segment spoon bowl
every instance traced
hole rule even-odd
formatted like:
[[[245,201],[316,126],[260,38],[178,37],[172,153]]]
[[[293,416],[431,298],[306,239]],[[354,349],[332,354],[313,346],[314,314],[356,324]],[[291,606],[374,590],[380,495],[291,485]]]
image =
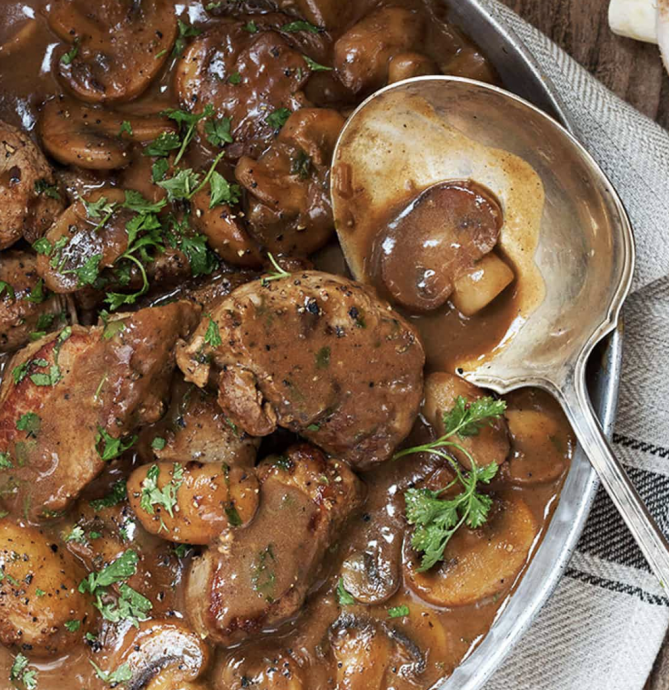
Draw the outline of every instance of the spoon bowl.
[[[485,186],[500,199],[505,217],[500,236],[499,247],[513,265],[516,273],[516,314],[507,332],[489,353],[457,363],[457,372],[473,383],[504,393],[523,386],[535,386],[550,391],[561,403],[581,445],[661,583],[669,582],[669,546],[613,453],[597,421],[585,388],[586,363],[595,345],[616,327],[623,302],[631,287],[635,256],[631,225],[617,193],[594,160],[573,136],[542,111],[520,98],[496,87],[466,79],[445,76],[417,78],[394,84],[368,98],[349,119],[335,148],[332,179],[333,210],[339,238],[354,278],[373,283],[373,268],[369,258],[378,229],[372,209],[387,206],[409,194],[449,180],[468,180]]]

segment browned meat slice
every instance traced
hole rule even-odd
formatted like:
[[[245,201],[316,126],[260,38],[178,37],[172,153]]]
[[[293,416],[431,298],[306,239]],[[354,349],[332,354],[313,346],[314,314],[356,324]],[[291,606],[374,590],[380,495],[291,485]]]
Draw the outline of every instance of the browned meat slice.
[[[49,26],[60,38],[69,44],[57,63],[58,69],[65,84],[81,100],[94,103],[131,100],[141,94],[149,85],[168,59],[177,35],[177,24],[173,3],[169,0],[145,0],[138,2],[131,0],[100,0],[91,4],[88,0],[53,0],[48,7]]]
[[[128,247],[128,233],[125,226],[134,216],[133,212],[120,206],[124,200],[124,192],[118,189],[111,188],[89,194],[85,199],[80,199],[66,209],[45,235],[48,244],[40,253],[37,260],[37,269],[47,288],[58,293],[72,293],[93,282],[99,272],[112,266]],[[86,204],[104,200],[110,205],[117,205],[116,209],[108,215],[102,212],[91,215],[87,210]],[[92,267],[92,281],[88,276],[87,267]]]
[[[224,21],[207,30],[190,45],[176,67],[175,84],[182,107],[201,113],[206,104],[211,104],[219,116],[232,117],[232,135],[242,148],[227,147],[232,155],[241,153],[247,145],[257,143],[263,148],[280,125],[271,117],[283,108],[293,112],[306,104],[301,90],[312,71],[301,53],[291,48],[278,33],[271,31],[250,31],[246,22]]]
[[[161,461],[182,462],[193,460],[203,463],[224,463],[229,466],[250,467],[254,465],[260,440],[250,436],[228,419],[210,392],[184,382],[181,377],[175,377],[172,392],[172,402],[167,415],[155,429],[154,435],[161,439],[153,445],[155,454]]]
[[[203,388],[210,380],[219,387],[219,404],[237,426],[254,436],[268,435],[279,425],[299,433],[331,453],[344,458],[357,467],[365,468],[387,459],[412,428],[422,395],[424,350],[413,328],[369,287],[341,277],[314,271],[308,271],[274,280],[256,281],[240,287],[219,303],[201,323],[188,345],[180,348],[178,363],[187,378]],[[207,340],[207,330],[220,333],[220,345],[213,347]]]
[[[252,234],[261,246],[274,254],[294,255],[309,255],[326,244],[334,230],[329,191],[330,166],[337,139],[345,121],[337,111],[326,109],[304,108],[290,116],[276,140],[257,161],[245,156],[240,159],[236,169],[237,180],[245,187],[249,195],[248,223]]]
[[[128,495],[130,504],[142,525],[149,532],[174,542],[207,545],[229,528],[242,527],[249,523],[255,515],[258,504],[258,482],[253,470],[229,466],[224,463],[204,464],[198,462],[178,463],[161,462],[150,465],[143,465],[134,471],[128,481]]]
[[[45,232],[62,209],[63,205],[52,169],[41,152],[25,133],[0,120],[0,250],[10,246],[24,235],[32,243]]]
[[[12,250],[3,252],[0,258],[0,310],[0,353],[16,350],[29,342],[32,334],[46,333],[61,325],[66,305],[62,297],[47,293],[40,281],[36,268],[36,256],[31,253]]]
[[[0,474],[0,490],[4,504],[14,513],[23,512],[32,521],[46,519],[67,508],[80,492],[105,466],[105,461],[120,454],[122,439],[140,425],[155,422],[162,416],[174,365],[174,347],[178,338],[187,337],[197,321],[200,310],[189,302],[179,302],[118,317],[106,326],[86,328],[76,326],[31,344],[16,355],[0,388],[0,455],[5,459]]]
[[[423,18],[416,12],[400,7],[383,7],[367,15],[336,41],[334,48],[334,64],[337,75],[347,88],[356,93],[369,93],[385,85],[388,81],[389,65],[392,58],[399,54],[419,47],[423,36]]]
[[[191,622],[197,632],[221,644],[231,645],[265,628],[275,628],[298,613],[317,574],[324,554],[362,498],[361,483],[343,462],[328,459],[318,450],[306,444],[289,449],[284,456],[267,458],[257,469],[261,484],[259,512],[247,529],[225,534],[218,549],[212,546],[201,558],[194,562],[187,581],[187,608]]]
[[[455,281],[485,255],[492,251],[498,240],[503,221],[503,213],[499,203],[490,192],[475,183],[467,181],[455,181],[437,184],[424,192],[390,224],[382,241],[381,272],[385,286],[397,301],[415,310],[431,310],[443,305],[452,294]]]
[[[383,622],[369,618],[346,614],[339,617],[330,628],[330,643],[336,661],[337,675],[337,690],[383,690],[389,687],[422,687],[418,677],[426,668],[425,656],[414,642],[398,629]]]
[[[174,123],[162,116],[139,116],[81,104],[71,98],[60,97],[48,101],[43,109],[39,123],[40,136],[46,151],[61,163],[91,170],[111,170],[127,166],[130,161],[129,153],[132,142],[146,142],[154,139],[164,132],[175,131]]]
[[[78,620],[80,625],[77,634],[83,636],[90,628],[95,617],[91,604],[77,588],[85,573],[70,554],[40,530],[13,522],[5,517],[0,522],[0,610],[0,640],[3,645],[13,646],[22,651],[28,651],[32,657],[55,656],[67,652],[78,639],[66,628],[67,621]]]

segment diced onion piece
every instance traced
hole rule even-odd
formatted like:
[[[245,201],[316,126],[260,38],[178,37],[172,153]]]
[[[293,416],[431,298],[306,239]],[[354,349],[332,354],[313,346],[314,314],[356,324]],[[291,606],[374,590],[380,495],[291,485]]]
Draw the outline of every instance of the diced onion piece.
[[[464,316],[472,316],[492,302],[514,279],[514,274],[510,267],[495,254],[490,253],[485,256],[468,271],[457,279],[454,284],[454,291],[451,298],[454,305]]]
[[[656,0],[611,0],[609,11],[609,24],[613,32],[619,35],[646,42],[657,43],[656,18]]]

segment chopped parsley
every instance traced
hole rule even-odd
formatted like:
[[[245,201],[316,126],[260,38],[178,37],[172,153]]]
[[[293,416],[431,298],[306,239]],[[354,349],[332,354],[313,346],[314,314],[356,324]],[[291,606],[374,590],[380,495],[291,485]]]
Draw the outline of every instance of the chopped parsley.
[[[115,686],[119,684],[132,679],[133,675],[132,671],[129,665],[125,663],[120,666],[112,672],[104,671],[91,660],[89,660],[95,671],[97,676],[104,682],[110,685]]]
[[[9,469],[13,468],[13,464],[11,461],[9,453],[5,452],[0,452],[0,469]]]
[[[179,463],[175,463],[171,473],[171,479],[163,488],[159,488],[158,484],[158,480],[160,473],[160,468],[155,463],[150,467],[145,478],[142,483],[140,506],[146,513],[152,515],[156,512],[154,506],[159,506],[165,509],[170,517],[174,517],[174,510],[177,505],[177,493],[183,482],[183,466]]]
[[[161,437],[155,436],[151,444],[152,449],[157,450],[159,451],[164,449],[166,445],[166,439]]]
[[[430,453],[447,461],[455,473],[456,479],[447,487],[436,491],[424,488],[410,488],[405,493],[407,522],[415,527],[411,543],[414,549],[422,555],[419,573],[428,570],[444,557],[445,548],[458,529],[465,525],[475,530],[486,522],[493,502],[490,496],[477,491],[478,484],[489,484],[497,474],[498,466],[495,462],[479,467],[471,453],[452,437],[456,436],[463,438],[477,435],[484,425],[490,425],[504,413],[506,402],[490,397],[483,397],[468,403],[464,397],[458,396],[454,408],[443,415],[445,433],[438,439],[428,444],[403,450],[395,455],[395,459],[418,453]],[[448,452],[447,448],[455,448],[469,459],[472,469],[465,473]],[[445,499],[439,496],[456,484],[461,484],[463,491],[453,498]]]
[[[124,452],[133,446],[139,437],[135,435],[124,441],[122,438],[116,438],[110,435],[102,426],[98,425],[98,432],[95,438],[96,449],[100,458],[104,461],[109,461],[118,457]]]
[[[130,122],[128,121],[123,121],[120,128],[119,132],[119,136],[122,136],[124,133],[131,137],[133,136],[133,130]]]
[[[354,605],[356,602],[355,598],[347,591],[344,585],[343,578],[340,578],[338,582],[337,589],[337,595],[338,603],[342,606],[347,606]]]
[[[178,28],[179,32],[172,51],[172,57],[179,57],[184,51],[186,44],[186,39],[200,35],[203,32],[195,27],[184,22],[180,19],[178,19]]]
[[[250,20],[242,29],[252,34],[258,32],[258,28],[256,24],[253,20]]]
[[[291,112],[289,109],[284,107],[285,108],[280,108],[272,112],[266,119],[267,123],[275,130],[279,130],[283,127],[290,116]]]
[[[56,185],[49,184],[46,180],[42,178],[36,181],[34,186],[36,194],[43,195],[56,200],[60,200],[61,196]]]
[[[26,432],[27,437],[37,438],[39,432],[41,427],[41,419],[35,412],[29,412],[21,415],[21,416],[16,423],[16,429],[22,431]]]
[[[61,57],[60,62],[66,65],[70,65],[78,55],[80,39],[77,37],[74,41],[70,50],[68,51]]]
[[[150,144],[144,149],[143,154],[150,157],[165,157],[169,155],[171,151],[181,148],[181,139],[177,133],[169,131],[167,131],[162,133]]]
[[[37,282],[31,289],[28,295],[25,296],[24,299],[29,302],[36,304],[41,304],[46,299],[47,295],[44,286],[43,280],[41,277]]]
[[[215,147],[221,147],[228,143],[233,143],[234,140],[231,133],[231,118],[227,117],[222,117],[217,119],[208,119],[204,125],[204,129],[207,140]],[[241,80],[239,73],[236,73],[237,77]],[[233,84],[232,79],[235,75],[229,79]],[[233,83],[240,83],[238,81]]]
[[[308,179],[311,173],[311,167],[312,163],[311,159],[304,151],[300,149],[296,156],[292,161],[291,166],[291,174],[298,175],[300,179]]]
[[[241,75],[238,71],[229,76],[228,82],[232,85],[238,85],[241,83],[242,79]]]
[[[65,543],[72,542],[78,543],[83,545],[86,541],[85,533],[82,527],[78,525],[75,525],[70,532],[70,533],[64,536]]]
[[[290,277],[290,273],[284,270],[278,263],[272,254],[268,252],[268,257],[275,271],[270,272],[262,277],[262,285],[266,287],[269,282],[286,278]]]
[[[6,297],[12,300],[16,299],[15,291],[11,285],[5,281],[0,280],[0,296],[4,292]]]
[[[211,174],[210,185],[210,191],[211,189],[209,208],[213,208],[220,204],[234,205],[238,203],[241,197],[241,188],[236,184],[230,184],[219,172],[215,171]]]
[[[388,614],[390,618],[396,618],[408,616],[410,613],[409,607],[405,605],[400,605],[402,606],[392,607],[388,608]]]
[[[306,55],[302,56],[310,69],[315,72],[324,71],[332,71],[333,69],[332,67],[328,67],[320,64],[315,61]]]
[[[102,509],[116,506],[126,500],[127,496],[126,480],[119,480],[113,485],[109,494],[102,498],[91,500],[89,503],[94,510],[98,511]]]
[[[37,671],[34,669],[29,669],[29,660],[20,652],[15,658],[10,671],[10,680],[15,684],[20,682],[25,690],[36,690],[37,686]]]
[[[263,596],[268,603],[272,603],[274,600],[273,594],[276,580],[276,576],[273,568],[276,560],[273,550],[273,545],[270,544],[260,552],[254,561],[251,580],[254,591]]]
[[[81,621],[79,620],[69,620],[64,623],[65,628],[70,632],[75,632],[80,629],[81,625]]]
[[[213,348],[219,347],[222,343],[219,327],[212,317],[208,314],[209,322],[204,338],[204,342],[209,345]]]
[[[316,34],[321,32],[322,30],[318,27],[306,21],[294,21],[284,25],[280,27],[280,31],[292,33],[303,31]]]
[[[46,237],[42,237],[33,243],[32,247],[37,253],[41,255],[50,256],[53,248],[50,241]]]

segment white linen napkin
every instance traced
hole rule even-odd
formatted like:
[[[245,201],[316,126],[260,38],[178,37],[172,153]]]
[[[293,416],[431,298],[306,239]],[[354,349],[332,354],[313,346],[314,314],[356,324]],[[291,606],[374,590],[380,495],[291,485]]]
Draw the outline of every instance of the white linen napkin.
[[[669,133],[615,96],[550,40],[496,0],[480,0],[493,16],[516,32],[535,57],[545,77],[554,83],[574,124],[575,133],[601,165],[621,195],[634,226],[638,258],[633,290],[624,310],[625,353],[619,406],[613,447],[665,533],[669,531],[669,295]],[[486,690],[638,690],[645,684],[669,625],[669,603],[604,491],[600,488],[590,517],[566,575],[546,607],[501,668],[486,685]]]

